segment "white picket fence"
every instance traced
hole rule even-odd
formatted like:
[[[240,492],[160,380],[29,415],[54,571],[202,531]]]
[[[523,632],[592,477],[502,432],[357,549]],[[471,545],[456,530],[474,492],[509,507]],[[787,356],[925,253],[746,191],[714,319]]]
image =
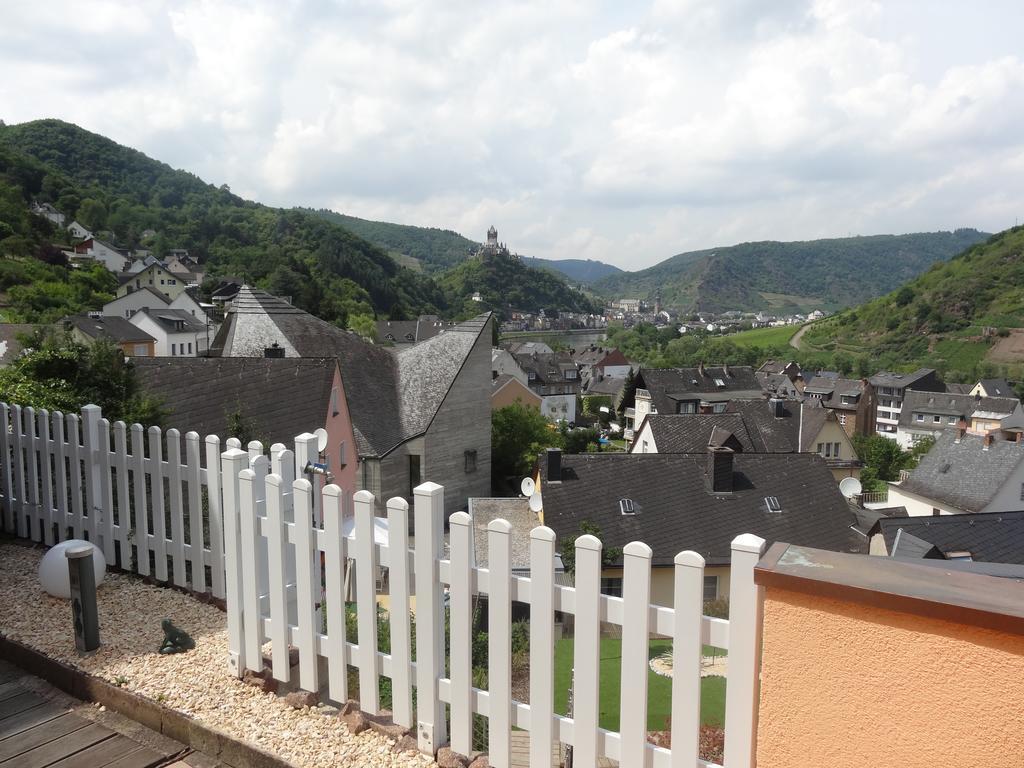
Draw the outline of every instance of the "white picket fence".
[[[393,721],[415,730],[421,751],[428,753],[447,743],[464,755],[472,751],[474,713],[486,716],[489,762],[497,768],[510,766],[510,732],[513,727],[530,731],[532,767],[551,766],[553,741],[573,746],[575,766],[594,766],[602,755],[628,766],[670,767],[709,765],[698,758],[702,644],[728,650],[725,747],[726,768],[754,766],[760,654],[761,594],[752,573],[763,550],[764,540],[745,534],[732,542],[729,621],[702,616],[704,560],[697,552],[681,552],[674,560],[674,608],[650,604],[651,549],[639,541],[625,546],[623,598],[600,594],[601,542],[591,535],[576,539],[575,587],[554,583],[555,533],[545,526],[533,529],[530,539],[530,577],[511,574],[511,526],[502,519],[488,525],[489,568],[472,567],[470,518],[463,512],[451,516],[449,552],[445,553],[443,487],[427,482],[414,490],[415,545],[410,549],[408,502],[398,497],[387,502],[388,542],[375,542],[374,497],[364,490],[353,497],[355,537],[343,537],[344,493],[333,484],[322,491],[322,516],[313,513],[314,491],[308,481],[272,473],[269,460],[232,449],[223,454],[227,602],[231,669],[237,674],[263,670],[262,646],[270,640],[273,649],[298,648],[298,686],[343,703],[349,696],[346,665],[357,667],[361,710],[379,713],[378,679],[391,679]],[[647,741],[648,641],[653,634],[673,640],[672,749],[655,747]],[[601,621],[622,627],[620,730],[615,733],[598,727]],[[554,655],[555,612],[574,615],[573,717],[555,714]],[[511,610],[513,601],[529,604],[529,704],[512,699]],[[488,690],[472,686],[472,616],[474,595],[488,596]],[[390,653],[378,652],[376,578],[379,565],[389,568]],[[346,561],[355,561],[358,637],[345,637]],[[290,681],[288,653],[273,652],[270,674],[281,682]],[[450,649],[446,671],[444,611],[446,590],[450,615]],[[413,597],[415,621],[415,662],[408,607]],[[265,590],[257,575],[269,574]]]
[[[65,414],[0,403],[0,527],[12,534],[49,545],[72,538],[86,539],[100,546],[109,565],[220,598],[226,595],[224,558],[220,437],[187,432],[183,440],[179,430],[108,422],[95,404],[84,407],[80,414]],[[288,454],[305,463],[310,457],[308,440],[302,451]],[[252,457],[263,454],[263,446],[256,440],[247,446]],[[282,455],[285,446],[276,443],[270,450],[272,455]],[[232,437],[226,441],[227,448],[240,448],[240,442]]]

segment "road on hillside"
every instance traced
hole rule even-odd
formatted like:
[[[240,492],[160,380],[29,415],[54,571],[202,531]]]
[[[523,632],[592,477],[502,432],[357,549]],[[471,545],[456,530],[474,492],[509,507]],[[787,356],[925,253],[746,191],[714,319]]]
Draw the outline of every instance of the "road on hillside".
[[[800,349],[800,342],[801,338],[807,329],[810,327],[811,323],[807,323],[800,328],[789,340],[789,345],[798,350]]]

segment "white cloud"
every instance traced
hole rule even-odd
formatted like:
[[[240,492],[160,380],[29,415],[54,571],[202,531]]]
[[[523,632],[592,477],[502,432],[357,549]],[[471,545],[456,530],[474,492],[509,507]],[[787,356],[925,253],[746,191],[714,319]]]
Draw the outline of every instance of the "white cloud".
[[[527,3],[317,2],[310,0],[83,2],[55,2],[5,8],[0,43],[0,117],[11,122],[50,116],[67,119],[269,204],[326,206],[371,218],[451,228],[478,239],[492,222],[513,249],[536,256],[598,258],[635,269],[681,251],[756,239],[790,239],[973,226],[995,230],[1013,223],[1024,187],[1020,170],[1024,153],[1024,72],[1015,37],[1024,9],[1009,0],[979,8],[913,13],[899,4],[846,0],[656,0],[646,7],[575,0]]]

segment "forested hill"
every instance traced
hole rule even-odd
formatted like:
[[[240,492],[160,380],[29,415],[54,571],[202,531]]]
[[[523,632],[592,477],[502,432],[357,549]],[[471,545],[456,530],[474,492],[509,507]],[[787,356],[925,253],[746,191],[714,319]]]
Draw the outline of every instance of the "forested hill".
[[[366,316],[374,313],[413,314],[419,312],[445,312],[447,299],[431,279],[400,267],[379,248],[343,227],[299,211],[272,208],[241,199],[225,187],[218,188],[106,138],[58,120],[43,120],[12,126],[0,125],[0,148],[20,170],[13,181],[25,201],[50,202],[91,229],[112,231],[119,246],[138,247],[147,229],[158,233],[151,244],[158,253],[168,248],[185,248],[206,262],[209,276],[238,275],[279,295],[289,295],[297,305],[325,319],[345,324],[353,315]],[[7,247],[5,256],[30,255]]]
[[[951,381],[967,381],[999,373],[1017,379],[1024,373],[1024,227],[1017,227],[990,237],[986,242],[976,244],[949,261],[933,265],[928,271],[892,293],[812,325],[802,338],[804,348],[870,356],[878,368],[910,369],[920,365],[938,368]]]
[[[659,290],[664,303],[688,310],[766,310],[784,313],[820,308],[834,310],[867,301],[913,278],[938,261],[946,260],[988,235],[973,229],[961,229],[951,232],[867,236],[797,242],[756,242],[680,254],[647,269],[608,277],[595,284],[594,289],[607,297],[653,298]]]
[[[504,315],[506,309],[510,308],[536,312],[540,310],[563,310],[588,313],[600,311],[601,305],[583,293],[569,286],[559,277],[547,271],[528,266],[520,259],[499,254],[484,254],[469,259],[442,275],[439,280],[457,317],[470,317],[484,310],[493,309]],[[460,298],[470,296],[475,292],[480,292],[481,301]]]

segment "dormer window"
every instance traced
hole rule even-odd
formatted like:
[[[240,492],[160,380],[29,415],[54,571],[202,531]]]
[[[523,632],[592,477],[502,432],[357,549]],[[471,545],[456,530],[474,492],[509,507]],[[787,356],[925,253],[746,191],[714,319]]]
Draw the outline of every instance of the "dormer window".
[[[717,388],[722,389],[723,389],[727,386],[726,385],[723,379],[719,378],[714,378],[714,382]]]
[[[537,377],[536,373],[531,371],[530,373],[529,371],[528,377],[529,381],[535,381]]]
[[[767,512],[777,514],[783,512],[778,497],[774,496],[766,496],[764,499]]]
[[[636,514],[636,509],[632,499],[628,499],[624,498],[619,500],[620,512],[623,515],[627,515],[631,516]]]

